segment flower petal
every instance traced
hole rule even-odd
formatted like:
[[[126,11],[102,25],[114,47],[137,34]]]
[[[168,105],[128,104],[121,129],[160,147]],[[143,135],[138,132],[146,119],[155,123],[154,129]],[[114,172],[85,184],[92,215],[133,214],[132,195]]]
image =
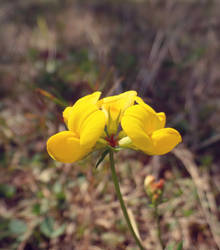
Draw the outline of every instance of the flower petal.
[[[73,107],[71,106],[67,107],[66,107],[63,112],[63,118],[66,125],[68,126],[68,120],[72,111],[73,111]]]
[[[138,96],[135,98],[135,100],[136,102],[150,112],[155,113],[157,112],[150,106],[143,101],[143,99]]]
[[[161,123],[161,127],[159,128],[164,128],[166,123],[166,116],[164,112],[161,112],[157,113],[157,115]]]
[[[122,117],[121,124],[123,129],[127,135],[131,138],[133,145],[137,147],[139,149],[145,152],[146,150],[150,152],[153,148],[153,144],[150,137],[147,134],[144,129],[144,123],[139,119],[138,118],[131,115],[125,115]]]
[[[96,104],[100,97],[101,93],[100,91],[97,91],[93,93],[85,96],[76,101],[74,105],[73,106],[81,105],[83,103],[87,103]]]
[[[154,148],[151,154],[154,155],[161,155],[165,154],[169,152],[178,144],[182,141],[181,135],[180,135],[178,131],[172,128],[162,128],[164,129],[160,129],[152,133],[152,139],[154,146]]]
[[[98,110],[96,111],[90,115],[88,117],[83,123],[80,129],[80,145],[90,148],[92,148],[103,133],[106,122],[106,118],[104,113],[100,110]]]
[[[82,105],[90,104],[95,105],[97,102],[101,94],[102,93],[97,91],[92,94],[85,96],[76,101],[74,105],[66,108],[65,109],[63,112],[63,117],[66,124],[68,127],[68,121],[71,116],[74,116],[76,111],[80,109],[78,108]]]
[[[164,112],[161,112],[157,113],[154,109],[144,102],[141,98],[137,96],[135,99],[136,102],[148,111],[152,113],[157,115],[160,121],[160,126],[158,126],[158,129],[164,128],[166,123],[166,116]]]
[[[132,105],[134,104],[135,96],[136,98],[137,92],[135,91],[128,91],[121,94],[114,96],[107,97],[100,100],[100,103],[102,108],[105,112],[110,112],[110,113],[112,120],[116,120],[118,117],[119,116],[121,117],[126,109]]]
[[[80,129],[82,125],[85,121],[90,115],[98,110],[98,108],[95,104],[87,103],[83,103],[82,101],[82,103],[72,110],[68,120],[68,128],[69,130],[75,132],[80,138]]]
[[[47,150],[50,156],[54,159],[61,162],[67,163],[71,163],[79,160],[83,158],[89,151],[88,149],[80,145],[80,142],[78,138],[76,138],[74,133],[70,131],[62,131],[50,137],[47,142]]]
[[[127,116],[136,118],[141,125],[144,133],[145,132],[148,136],[150,136],[152,132],[156,130],[161,128],[161,122],[158,117],[156,113],[157,112],[152,112],[147,109],[141,105],[137,104],[139,105],[134,105],[128,108],[125,112],[124,116]]]
[[[137,94],[137,92],[132,90],[131,91],[127,91],[121,94],[113,96],[106,97],[100,100],[100,103],[104,105],[112,104],[113,102],[113,104],[118,101],[120,102],[122,100],[126,100],[124,101],[131,103],[129,102],[133,102]]]

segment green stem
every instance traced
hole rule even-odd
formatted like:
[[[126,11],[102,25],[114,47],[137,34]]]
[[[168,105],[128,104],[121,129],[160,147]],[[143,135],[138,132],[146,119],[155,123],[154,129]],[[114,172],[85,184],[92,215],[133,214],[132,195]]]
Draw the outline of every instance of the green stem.
[[[109,152],[112,177],[114,184],[117,196],[120,202],[121,208],[123,212],[123,214],[126,220],[128,226],[137,244],[141,250],[144,250],[144,248],[141,243],[137,235],[136,234],[134,229],[131,223],[126,207],[121,193],[119,184],[117,175],[115,169],[115,165],[114,161],[113,152],[111,149]]]
[[[156,203],[154,206],[154,215],[156,220],[157,230],[157,234],[160,245],[162,250],[166,249],[165,248],[165,245],[162,239],[161,234],[160,224],[160,220],[158,212],[158,206]]]

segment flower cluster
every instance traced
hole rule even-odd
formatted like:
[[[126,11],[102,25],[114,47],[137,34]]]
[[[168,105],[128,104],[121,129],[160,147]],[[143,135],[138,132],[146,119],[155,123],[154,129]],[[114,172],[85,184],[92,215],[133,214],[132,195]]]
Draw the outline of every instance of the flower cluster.
[[[165,154],[172,150],[182,140],[178,131],[172,128],[165,128],[166,117],[163,112],[158,113],[141,99],[137,95],[136,91],[128,91],[121,94],[100,99],[101,92],[95,92],[80,99],[72,106],[66,108],[63,113],[63,118],[68,130],[60,132],[50,137],[47,142],[47,150],[49,154],[53,159],[66,163],[74,162],[80,160],[93,150],[107,148],[107,147],[116,148],[130,148],[142,151],[149,155],[160,155]]]

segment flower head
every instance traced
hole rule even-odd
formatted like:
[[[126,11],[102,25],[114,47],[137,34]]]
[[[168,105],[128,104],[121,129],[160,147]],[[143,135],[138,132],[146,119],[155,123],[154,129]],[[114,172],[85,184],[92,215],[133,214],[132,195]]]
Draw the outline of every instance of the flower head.
[[[68,130],[60,132],[50,137],[47,142],[47,150],[49,154],[53,159],[66,163],[74,162],[80,160],[94,149],[102,149],[107,147],[116,148],[131,148],[137,150],[141,150],[150,155],[159,155],[164,154],[172,150],[181,140],[181,136],[175,129],[169,128],[164,128],[166,121],[166,117],[164,113],[157,113],[139,97],[137,95],[136,91],[128,91],[121,94],[104,98],[99,100],[101,92],[95,92],[80,99],[72,106],[67,107],[63,112],[63,118]],[[123,130],[120,131],[121,126]]]
[[[172,128],[164,128],[166,121],[166,117],[164,113],[157,113],[139,97],[136,97],[136,104],[128,108],[125,112],[123,118],[122,116],[121,124],[124,131],[131,140],[132,144],[137,148],[150,155],[162,155],[167,153],[173,149],[177,144],[181,142],[181,136],[178,131]]]
[[[60,132],[50,137],[47,142],[47,150],[51,157],[56,160],[66,163],[69,163],[77,161],[81,159],[90,152],[103,132],[105,126],[106,120],[104,113],[97,107],[97,102],[102,92],[96,92],[80,99],[71,107],[66,108],[63,113],[64,120],[67,126],[68,130]]]

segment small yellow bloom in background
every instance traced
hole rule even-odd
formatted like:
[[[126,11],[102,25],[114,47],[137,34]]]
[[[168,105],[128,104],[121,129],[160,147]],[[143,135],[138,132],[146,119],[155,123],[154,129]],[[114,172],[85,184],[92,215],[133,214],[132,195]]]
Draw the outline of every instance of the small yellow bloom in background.
[[[121,124],[124,131],[131,140],[133,145],[144,152],[149,155],[161,155],[165,154],[169,152],[178,144],[182,141],[181,136],[178,131],[172,128],[164,128],[166,121],[166,117],[164,113],[157,113],[139,97],[136,97],[136,102],[139,103],[128,108],[125,112],[123,118],[122,116]]]
[[[56,134],[50,137],[47,142],[47,150],[49,154],[53,159],[66,163],[71,163],[80,160],[90,152],[103,132],[105,126],[106,120],[104,113],[98,108],[97,103],[100,96],[102,92],[96,92],[78,100],[72,107],[68,107],[64,110],[63,114],[64,120],[67,126],[68,131],[63,131]]]

